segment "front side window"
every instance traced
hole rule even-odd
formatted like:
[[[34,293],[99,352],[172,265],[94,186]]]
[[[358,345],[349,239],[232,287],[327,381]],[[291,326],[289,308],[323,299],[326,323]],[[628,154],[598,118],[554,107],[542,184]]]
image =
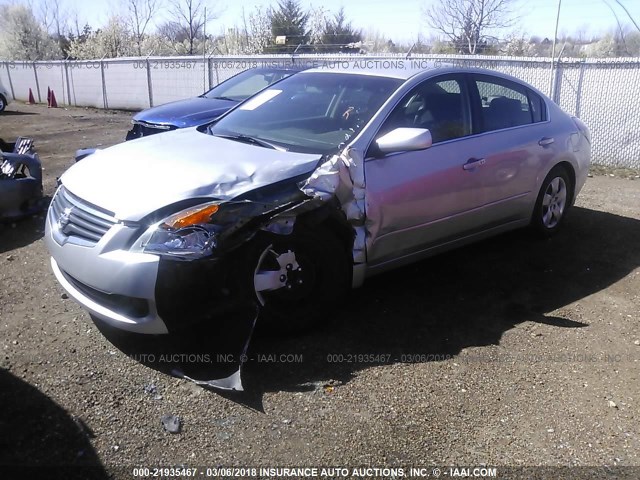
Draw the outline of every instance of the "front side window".
[[[523,86],[507,80],[486,76],[477,76],[474,82],[478,92],[481,104],[479,109],[482,122],[482,131],[486,132],[530,124],[544,120],[543,102],[538,95]]]
[[[249,137],[271,143],[284,149],[298,152],[327,154],[336,151],[356,136],[387,99],[403,83],[400,79],[360,74],[347,74],[316,72],[304,72],[289,77],[251,98],[210,127],[209,134],[230,138]]]
[[[404,127],[429,129],[434,143],[450,140],[471,134],[469,116],[463,77],[440,77],[427,80],[415,88],[405,96],[383,124],[380,133],[382,135],[396,128]]]

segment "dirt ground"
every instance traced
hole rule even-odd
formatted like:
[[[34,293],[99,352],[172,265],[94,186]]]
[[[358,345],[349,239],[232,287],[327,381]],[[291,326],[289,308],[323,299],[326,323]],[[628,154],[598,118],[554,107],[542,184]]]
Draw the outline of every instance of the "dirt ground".
[[[549,241],[534,240],[524,231],[507,234],[371,279],[318,331],[294,338],[260,338],[252,344],[245,376],[248,393],[222,395],[146,367],[108,342],[76,303],[66,297],[52,274],[43,240],[43,216],[0,226],[0,478],[55,478],[29,466],[77,466],[63,478],[134,478],[133,467],[245,467],[322,466],[326,467],[497,466],[497,478],[505,478],[506,467],[545,466],[571,468],[529,478],[581,478],[593,471],[577,467],[608,466],[609,478],[640,478],[640,470],[614,468],[640,466],[640,181],[637,172],[596,168],[559,236]],[[131,114],[90,109],[59,109],[13,104],[0,117],[0,136],[9,141],[20,135],[33,137],[45,169],[45,195],[53,195],[56,177],[72,164],[76,148],[109,145],[123,140]],[[181,433],[165,432],[160,418],[167,413],[181,418]],[[138,354],[152,354],[141,345]]]

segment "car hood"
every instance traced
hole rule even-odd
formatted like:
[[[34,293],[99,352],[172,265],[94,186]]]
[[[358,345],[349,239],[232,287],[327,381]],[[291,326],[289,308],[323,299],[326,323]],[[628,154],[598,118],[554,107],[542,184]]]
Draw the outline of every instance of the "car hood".
[[[179,128],[201,125],[213,120],[227,111],[238,103],[230,100],[210,99],[202,97],[196,97],[183,100],[177,101],[151,108],[138,113],[133,118],[134,121],[141,121],[154,124],[173,125]]]
[[[317,166],[322,155],[285,152],[212,136],[189,128],[141,138],[98,151],[72,166],[61,178],[62,184],[74,195],[94,205],[110,211],[120,220],[136,221],[161,208],[179,201],[195,197],[208,197],[226,200],[263,186],[311,173]]]

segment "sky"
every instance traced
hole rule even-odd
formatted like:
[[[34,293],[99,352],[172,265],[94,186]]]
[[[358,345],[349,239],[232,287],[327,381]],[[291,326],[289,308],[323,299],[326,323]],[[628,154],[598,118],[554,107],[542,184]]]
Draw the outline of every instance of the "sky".
[[[416,39],[419,33],[427,38],[436,32],[429,27],[422,14],[424,6],[440,2],[436,0],[301,0],[302,7],[323,7],[333,12],[343,6],[348,19],[352,21],[353,25],[364,30],[374,29],[379,31],[396,42],[410,42]],[[573,34],[582,30],[587,38],[610,31],[616,27],[616,20],[607,3],[611,5],[623,24],[632,25],[623,9],[616,5],[615,0],[562,0],[558,34]],[[519,18],[513,29],[526,37],[535,36],[553,38],[558,4],[558,0],[519,0],[516,11]],[[230,2],[212,0],[212,4],[218,12],[218,18],[207,23],[207,31],[211,33],[219,33],[230,27],[240,25],[243,8],[247,15],[253,11],[256,5],[275,5],[276,1],[270,2],[262,0],[234,0]],[[78,13],[80,20],[85,20],[94,27],[104,23],[113,10],[114,1],[104,0],[67,0],[63,3],[74,6]],[[640,25],[640,0],[621,0],[635,19]]]

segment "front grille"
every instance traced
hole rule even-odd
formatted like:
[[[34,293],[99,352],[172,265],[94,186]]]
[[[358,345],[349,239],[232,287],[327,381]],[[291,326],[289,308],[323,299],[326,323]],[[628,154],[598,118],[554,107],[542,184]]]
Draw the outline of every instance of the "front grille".
[[[102,211],[96,207],[91,205],[72,194],[62,185],[51,202],[50,214],[52,223],[57,224],[58,230],[63,235],[70,238],[76,238],[93,244],[97,243],[116,222],[116,219],[112,216],[111,212]]]
[[[132,318],[143,318],[149,314],[149,305],[147,300],[140,298],[132,297],[116,294],[108,294],[93,288],[81,282],[70,275],[66,272],[61,270],[65,278],[78,290],[86,296],[97,303],[111,310]]]

